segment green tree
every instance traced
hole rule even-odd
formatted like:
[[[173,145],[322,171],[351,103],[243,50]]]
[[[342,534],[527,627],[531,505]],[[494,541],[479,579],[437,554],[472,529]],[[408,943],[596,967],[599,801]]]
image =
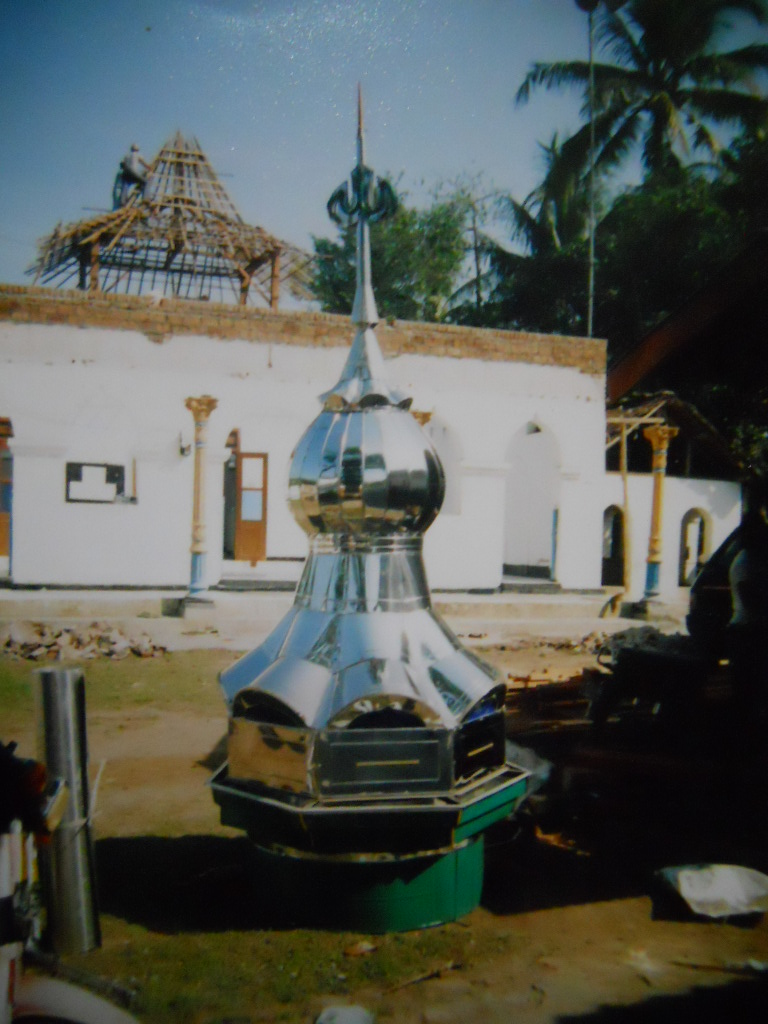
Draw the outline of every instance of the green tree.
[[[371,225],[372,278],[379,314],[384,319],[439,321],[445,319],[451,296],[455,290],[466,257],[465,227],[468,213],[466,203],[459,196],[433,202],[427,209],[400,207],[395,216]],[[317,267],[312,287],[325,312],[350,313],[355,289],[355,228],[340,229],[337,240],[313,237]]]
[[[735,140],[731,146],[720,154],[721,170],[716,180],[716,187],[722,204],[752,231],[768,229],[768,189],[766,185],[766,172],[768,168],[768,131],[759,131],[755,133],[746,133]]]
[[[446,194],[449,200],[465,210],[465,243],[466,257],[464,271],[470,275],[451,295],[449,301],[449,317],[453,322],[481,323],[485,302],[492,280],[488,257],[495,244],[487,233],[486,228],[498,198],[498,193],[484,182],[481,174],[471,177],[462,176],[437,194]]]
[[[609,358],[615,359],[638,342],[651,329],[707,284],[738,252],[743,245],[746,216],[743,210],[727,210],[721,201],[719,186],[701,171],[680,169],[648,177],[643,183],[619,196],[600,223],[597,233],[598,286],[594,333],[609,340]]]
[[[768,3],[762,0],[630,0],[616,11],[603,4],[596,13],[598,42],[616,63],[593,62],[594,96],[595,166],[612,168],[640,143],[644,167],[648,173],[678,165],[697,151],[712,155],[720,149],[714,130],[717,126],[753,128],[768,121],[768,99],[749,90],[755,71],[768,69],[768,45],[757,43],[726,51],[715,50],[719,33],[728,27],[731,14],[749,15],[760,25],[768,23]],[[586,60],[533,64],[517,92],[517,103],[526,102],[535,87],[556,88],[575,85],[585,90],[585,121],[589,114],[587,94],[591,67]],[[569,140],[585,165],[589,160],[589,123]]]
[[[682,169],[650,177],[617,199],[597,234],[601,285],[596,316],[596,333],[609,339],[609,361],[613,363],[667,316],[684,308],[686,301],[718,295],[734,295],[725,320],[722,314],[709,342],[705,330],[700,347],[668,358],[641,381],[641,390],[671,390],[694,405],[719,430],[743,465],[768,475],[768,350],[764,344],[767,322],[762,299],[768,255],[765,188],[765,142],[746,138],[734,151],[726,171],[713,180],[704,170]]]
[[[512,330],[577,335],[584,333],[584,311],[586,307],[586,275],[587,248],[585,243],[535,255],[525,255],[508,251],[499,246],[491,255],[491,263],[498,280],[485,307],[482,325]]]
[[[452,317],[460,322],[546,332],[582,333],[586,296],[586,244],[589,209],[589,196],[586,176],[567,143],[561,144],[556,133],[547,145],[540,144],[545,171],[542,183],[521,202],[510,196],[500,196],[497,201],[498,214],[509,230],[511,244],[521,246],[522,252],[514,251],[485,236],[484,249],[489,267],[489,298],[480,311],[463,306],[453,311]]]
[[[585,238],[588,230],[589,196],[587,175],[579,154],[575,154],[569,142],[562,144],[556,132],[548,144],[538,143],[543,158],[545,173],[541,183],[520,203],[510,196],[502,197],[501,204],[512,226],[512,239],[521,241],[529,252],[536,255],[563,250]]]

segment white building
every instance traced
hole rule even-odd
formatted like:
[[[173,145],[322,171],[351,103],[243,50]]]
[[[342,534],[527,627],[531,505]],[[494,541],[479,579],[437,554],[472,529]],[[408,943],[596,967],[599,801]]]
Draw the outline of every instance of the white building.
[[[292,519],[286,503],[288,465],[293,447],[319,410],[318,396],[336,381],[355,332],[346,317],[100,294],[0,286],[0,444],[5,482],[0,508],[1,569],[15,586],[185,587],[189,584],[194,474],[194,424],[185,399],[209,394],[218,401],[209,421],[205,457],[206,578],[212,587],[241,568],[265,580],[278,577],[306,554],[306,537]],[[413,397],[413,409],[441,454],[448,482],[444,508],[424,540],[429,583],[434,589],[497,589],[506,575],[549,578],[565,589],[599,588],[605,577],[606,537],[614,508],[624,509],[625,479],[605,469],[605,347],[602,341],[398,322],[376,328],[391,382]],[[699,558],[713,550],[739,521],[740,492],[737,483],[679,477],[666,480],[660,593],[677,592],[682,537],[694,522],[706,522]],[[651,475],[629,474],[631,600],[642,597],[651,513]]]

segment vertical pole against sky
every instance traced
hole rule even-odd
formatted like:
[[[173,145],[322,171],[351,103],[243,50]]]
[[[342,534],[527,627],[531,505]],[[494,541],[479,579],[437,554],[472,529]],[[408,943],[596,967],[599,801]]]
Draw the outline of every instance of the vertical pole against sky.
[[[591,337],[593,333],[595,272],[595,127],[594,123],[595,105],[594,72],[594,13],[601,0],[575,0],[578,7],[586,12],[588,17],[588,62],[589,66],[588,89],[589,143],[588,187],[588,269],[587,292],[587,336]]]
[[[611,15],[624,6],[625,0],[575,0],[578,7],[588,14],[588,95],[589,141],[588,194],[589,209],[588,216],[588,288],[587,311],[587,336],[593,337],[595,278],[596,259],[595,254],[596,213],[595,174],[595,74],[594,51],[595,36],[594,13],[602,1]]]
[[[590,9],[588,13],[588,30],[589,40],[588,49],[589,71],[589,126],[590,130],[589,147],[589,215],[588,294],[587,317],[587,334],[590,338],[593,334],[595,274],[595,126],[594,122],[595,106],[594,73],[594,10]]]

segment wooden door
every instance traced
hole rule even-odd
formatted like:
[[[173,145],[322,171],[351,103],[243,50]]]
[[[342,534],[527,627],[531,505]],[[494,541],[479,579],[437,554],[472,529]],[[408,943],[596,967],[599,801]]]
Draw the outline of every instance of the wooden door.
[[[237,451],[237,504],[235,530],[234,556],[236,561],[249,561],[252,565],[266,557],[267,502],[268,456],[264,453],[246,453]]]

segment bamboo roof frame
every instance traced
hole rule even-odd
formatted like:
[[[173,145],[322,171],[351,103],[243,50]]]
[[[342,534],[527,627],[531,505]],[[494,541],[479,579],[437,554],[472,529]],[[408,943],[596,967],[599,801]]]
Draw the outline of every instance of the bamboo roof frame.
[[[668,424],[680,427],[687,438],[706,449],[709,458],[714,460],[725,470],[740,478],[744,476],[745,468],[732,452],[719,432],[692,404],[677,397],[674,392],[663,391],[652,394],[634,395],[608,407],[606,418],[606,451],[624,442],[647,426]]]
[[[281,284],[296,298],[309,299],[313,257],[301,249],[243,221],[196,139],[177,133],[160,150],[147,169],[145,187],[130,189],[123,205],[93,217],[65,225],[60,224],[38,243],[38,258],[28,272],[35,274],[35,283],[71,288],[74,279],[82,290],[135,294],[158,293],[169,297],[257,303],[259,297],[274,310],[278,308]]]
[[[666,422],[664,411],[670,395],[661,395],[652,397],[627,408],[618,407],[614,409],[609,409],[606,418],[606,449],[610,448],[621,442],[623,434],[627,437],[647,426],[662,424]]]

